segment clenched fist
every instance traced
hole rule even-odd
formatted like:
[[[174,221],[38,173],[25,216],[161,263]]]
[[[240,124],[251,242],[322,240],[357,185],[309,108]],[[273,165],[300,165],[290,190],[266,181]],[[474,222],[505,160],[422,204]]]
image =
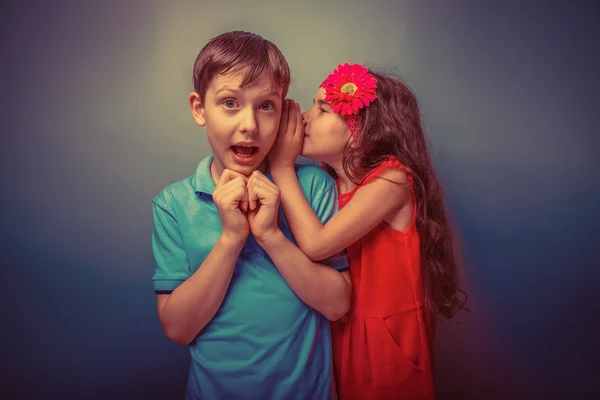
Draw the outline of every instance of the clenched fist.
[[[248,182],[248,178],[241,174],[231,170],[225,169],[222,174],[213,193],[213,200],[219,213],[222,225],[222,235],[232,240],[244,242],[249,234],[250,228],[248,219],[245,215],[248,209],[248,191],[247,186]]]
[[[250,177],[247,184],[248,192],[248,219],[251,231],[258,242],[263,240],[270,235],[279,232],[278,217],[280,194],[279,188],[268,179],[265,175],[258,171],[254,171]]]

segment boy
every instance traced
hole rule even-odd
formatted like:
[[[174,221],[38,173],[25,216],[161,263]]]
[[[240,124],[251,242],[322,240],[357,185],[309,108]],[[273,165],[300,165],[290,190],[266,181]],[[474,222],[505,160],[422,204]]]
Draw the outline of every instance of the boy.
[[[284,101],[290,83],[290,73],[286,60],[275,45],[255,34],[243,32],[229,32],[212,39],[201,51],[194,65],[194,92],[188,97],[195,123],[205,127],[213,154],[199,162],[195,175],[170,185],[153,199],[154,226],[153,241],[155,268],[153,283],[158,299],[158,314],[166,334],[173,342],[189,345],[191,356],[187,393],[188,399],[325,399],[333,397],[329,320],[337,320],[347,313],[350,303],[350,286],[347,259],[343,253],[328,260],[329,266],[312,262],[298,249],[279,208],[279,191],[267,176],[267,154],[275,141],[284,107],[298,107],[295,103]],[[323,223],[332,216],[337,206],[337,193],[332,179],[321,169],[311,166],[298,166],[297,173],[305,194]]]

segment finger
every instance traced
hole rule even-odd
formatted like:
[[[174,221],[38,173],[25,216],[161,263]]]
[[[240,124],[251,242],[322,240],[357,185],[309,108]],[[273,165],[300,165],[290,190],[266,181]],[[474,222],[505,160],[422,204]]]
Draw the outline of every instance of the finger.
[[[248,189],[249,196],[257,198],[257,203],[262,205],[266,205],[276,203],[279,197],[279,192],[277,187],[273,187],[266,185],[262,182],[258,181],[254,181],[253,185]]]
[[[213,193],[213,199],[215,196],[222,197],[226,204],[231,205],[236,204],[236,206],[245,212],[244,208],[247,209],[247,202],[243,201],[247,198],[247,184],[248,178],[242,174],[238,173],[234,171],[225,169],[221,176],[218,184]],[[235,198],[230,198],[231,192],[237,190]]]
[[[243,213],[246,213],[248,210],[248,190],[246,184],[245,182],[242,190],[243,192],[241,200],[239,202],[239,206]]]
[[[279,197],[279,188],[267,179],[261,179],[260,177],[256,177],[249,182],[248,189],[249,197],[254,198],[262,204],[265,200]]]
[[[244,199],[247,195],[247,191],[244,189],[237,189],[231,192],[231,200],[230,200],[233,207],[232,206],[233,209],[238,208],[244,215],[247,211],[247,201],[244,201]]]
[[[301,106],[297,103],[296,102],[297,121],[295,129],[295,134],[303,138],[305,121],[304,120],[301,114],[300,107]]]
[[[220,195],[223,200],[225,204],[231,205],[235,205],[243,210],[244,202],[247,198],[247,186],[244,180],[238,177],[233,180],[228,182],[223,186],[221,190]]]
[[[254,211],[256,209],[258,201],[259,201],[258,196],[255,190],[253,190],[253,186],[248,186],[248,191],[247,189],[248,195],[248,207],[250,211]]]
[[[248,186],[250,187],[251,186],[253,182],[259,182],[266,186],[268,186],[278,190],[278,187],[266,176],[259,171],[257,170],[258,171],[254,171],[250,178],[248,182]]]
[[[253,211],[254,210],[256,209],[258,203],[258,199],[257,195],[252,189],[253,186],[258,177],[262,175],[261,171],[255,170],[251,175],[248,180],[247,185],[248,193],[249,209]]]
[[[290,101],[290,105],[288,114],[288,118],[287,133],[293,135],[296,127],[297,119],[297,113],[298,109],[295,101]]]
[[[217,185],[218,187],[224,185],[228,182],[236,178],[240,178],[247,182],[247,177],[242,174],[239,173],[232,170],[226,169],[224,169]]]
[[[262,171],[257,170],[253,171],[249,178],[248,183],[249,184],[251,180],[256,179],[256,177],[262,177],[266,176],[261,172]]]
[[[242,187],[247,186],[247,184],[248,178],[242,175],[243,176],[237,176],[234,178],[226,182],[226,183],[222,185],[221,190],[229,190],[230,188],[237,187]]]
[[[228,181],[222,176],[219,180],[219,182],[215,188],[213,192],[213,198],[223,197],[226,194],[234,187],[243,181],[239,176],[233,179]]]
[[[242,192],[247,191],[247,187],[246,183],[241,180],[235,180],[229,182],[221,188],[220,195],[221,198],[230,198],[232,195],[232,193],[238,193],[239,197],[237,200],[242,200]]]
[[[280,122],[278,133],[284,133],[287,128],[288,114],[289,105],[289,101],[287,99],[283,101],[282,106],[283,106]]]

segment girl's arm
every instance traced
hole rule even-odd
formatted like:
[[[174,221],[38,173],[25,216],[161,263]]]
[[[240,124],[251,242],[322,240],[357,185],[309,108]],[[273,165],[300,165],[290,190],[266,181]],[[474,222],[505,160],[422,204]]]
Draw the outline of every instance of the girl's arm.
[[[298,297],[308,305],[318,311],[331,321],[335,321],[343,317],[349,311],[351,300],[351,280],[348,271],[340,272],[330,266],[314,262],[288,239],[279,229],[276,234],[263,238],[256,238],[259,244],[269,256],[283,277]]]
[[[283,102],[283,109],[277,138],[269,154],[269,162],[271,174],[276,185],[280,188],[282,209],[298,245],[308,257],[314,260],[322,260],[344,249],[359,239],[375,227],[393,211],[399,210],[412,200],[412,194],[409,187],[404,171],[386,168],[379,175],[382,179],[375,179],[357,191],[350,202],[324,225],[316,215],[307,200],[299,184],[294,167],[295,161],[301,151],[304,134],[304,123],[300,114],[299,105],[290,99]]]
[[[405,172],[386,167],[377,177],[384,179],[374,179],[356,192],[350,202],[333,216],[324,226],[321,222],[308,202],[300,186],[294,169],[289,166],[270,170],[276,185],[280,188],[281,196],[281,205],[287,221],[299,246],[307,256],[313,260],[322,260],[344,249],[368,233],[392,213],[400,209],[412,201],[412,195]]]

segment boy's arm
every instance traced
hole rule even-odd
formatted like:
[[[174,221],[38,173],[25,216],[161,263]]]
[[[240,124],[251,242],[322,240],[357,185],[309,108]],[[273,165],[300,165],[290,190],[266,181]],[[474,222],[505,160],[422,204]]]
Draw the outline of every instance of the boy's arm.
[[[171,340],[179,344],[186,345],[192,342],[199,333],[215,315],[224,298],[230,282],[237,259],[245,242],[233,242],[221,237],[200,267],[196,272],[181,284],[170,294],[158,294],[158,310],[159,318],[167,336]]]
[[[248,223],[238,206],[245,207],[247,197],[246,178],[232,171],[225,170],[213,193],[213,198],[222,222],[222,233],[210,253],[195,273],[189,276],[189,267],[177,221],[166,202],[158,199],[153,202],[154,212],[153,251],[156,262],[154,285],[158,295],[158,310],[159,318],[168,338],[179,344],[190,344],[215,315],[221,304],[228,289],[238,256],[243,247],[249,231]]]
[[[330,320],[337,320],[348,312],[350,305],[351,284],[348,272],[342,273],[329,266],[312,262],[308,257],[285,236],[279,228],[277,219],[279,208],[279,189],[269,179],[259,172],[255,172],[251,177],[248,184],[248,188],[250,208],[248,216],[252,232],[258,243],[267,253],[286,281],[301,300],[318,311]],[[344,254],[338,257],[337,268],[347,267],[347,258]],[[330,207],[322,207],[327,214],[332,213],[335,204],[331,202]]]
[[[350,202],[337,213],[325,224],[321,222],[308,202],[301,188],[296,175],[295,169],[286,167],[271,171],[273,179],[281,191],[281,203],[284,214],[289,225],[300,248],[313,260],[321,260],[344,249],[362,237],[374,228],[390,214],[411,200],[411,193],[409,189],[395,182],[407,181],[403,172],[387,168],[380,174],[381,179],[376,179],[357,190]]]

